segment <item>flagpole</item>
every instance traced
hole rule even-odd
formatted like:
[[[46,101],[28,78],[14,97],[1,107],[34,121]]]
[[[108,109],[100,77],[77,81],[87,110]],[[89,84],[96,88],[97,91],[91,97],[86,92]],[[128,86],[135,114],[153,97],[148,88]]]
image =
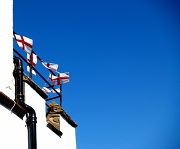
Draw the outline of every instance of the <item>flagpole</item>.
[[[60,105],[62,108],[62,84],[60,84]]]
[[[32,80],[32,66],[33,65],[29,66],[30,70],[30,72],[29,76]],[[33,52],[31,52],[30,57],[30,64],[32,64],[33,56]]]

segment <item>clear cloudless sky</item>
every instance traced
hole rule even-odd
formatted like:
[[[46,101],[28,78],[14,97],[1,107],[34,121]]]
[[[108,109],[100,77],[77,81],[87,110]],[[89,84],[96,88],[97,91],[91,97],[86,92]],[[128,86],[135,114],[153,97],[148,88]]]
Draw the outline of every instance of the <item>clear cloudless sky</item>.
[[[13,28],[18,34],[26,36],[33,39],[33,50],[42,60],[59,64],[58,72],[70,71],[70,82],[63,85],[62,105],[64,109],[78,125],[76,129],[77,145],[77,149],[180,149],[180,79],[180,2],[177,0],[75,0],[50,0],[14,0],[14,11],[13,15],[14,23]],[[38,62],[36,67],[46,79],[48,78],[49,72]],[[37,76],[33,76],[33,80],[42,88],[46,84]],[[19,48],[14,41],[14,47],[26,57],[26,53]],[[59,103],[59,98],[55,100]],[[26,70],[25,63],[23,68]],[[49,97],[54,96],[50,93]]]

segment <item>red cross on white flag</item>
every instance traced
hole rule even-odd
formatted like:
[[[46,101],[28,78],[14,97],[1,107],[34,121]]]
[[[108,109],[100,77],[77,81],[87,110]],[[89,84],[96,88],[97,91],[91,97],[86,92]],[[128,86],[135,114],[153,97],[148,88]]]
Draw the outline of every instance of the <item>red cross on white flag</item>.
[[[42,62],[43,66],[44,66],[48,69],[50,69],[54,71],[57,71],[58,67],[58,64],[50,63],[46,62]]]
[[[45,92],[51,93],[55,93],[55,92],[52,88],[51,90],[45,87],[44,87],[41,89]],[[56,90],[56,91],[60,93],[60,88],[58,88],[54,90]]]
[[[32,54],[27,53],[27,62],[30,63],[34,68],[36,66],[37,62],[37,55],[32,52],[30,53]],[[31,71],[32,73],[32,74],[36,75],[35,71],[33,70],[30,70],[30,68],[31,67],[27,66],[27,71],[30,72]]]
[[[36,66],[37,62],[37,55],[32,52],[31,54],[27,53],[27,63],[28,61],[31,65],[32,63],[32,66]]]
[[[24,36],[19,35],[15,34],[14,35],[15,39],[17,42],[17,43],[19,46],[20,47],[25,51],[30,54],[32,50],[33,40]]]
[[[29,67],[28,65],[27,67],[27,71],[32,73],[32,74],[36,75],[36,72]]]
[[[49,75],[49,79],[53,84],[54,85],[58,85],[66,83],[70,81],[69,72],[64,72],[66,73],[60,73],[56,76],[55,76],[51,74]]]

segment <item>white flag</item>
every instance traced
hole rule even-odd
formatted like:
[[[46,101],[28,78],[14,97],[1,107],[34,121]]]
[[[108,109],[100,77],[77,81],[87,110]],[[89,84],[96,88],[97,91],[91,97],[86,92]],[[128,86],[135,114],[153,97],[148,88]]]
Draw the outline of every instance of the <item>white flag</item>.
[[[35,67],[37,63],[37,55],[33,53],[29,54],[28,52],[27,55],[27,60],[31,65]]]
[[[31,54],[27,53],[27,62],[30,63],[34,68],[36,66],[37,62],[37,55],[31,52]],[[31,70],[32,74],[36,75],[36,73],[33,69]],[[27,66],[27,71],[30,72],[30,68],[31,67]]]
[[[50,63],[46,62],[42,62],[43,66],[44,66],[48,69],[50,69],[56,71],[57,71],[58,67],[58,64]]]
[[[36,75],[36,73],[33,69],[31,70],[32,74]],[[27,71],[30,72],[30,68],[31,67],[27,66]]]
[[[70,81],[69,72],[64,72],[66,73],[60,73],[56,76],[55,76],[51,74],[49,76],[49,80],[54,84],[52,85],[57,85],[66,83]]]
[[[56,90],[56,91],[60,93],[60,88],[58,88],[54,90]],[[53,92],[56,92],[53,90],[52,88]]]
[[[17,42],[17,43],[19,46],[20,47],[25,51],[30,54],[32,50],[33,40],[27,37],[15,34],[14,35],[15,39]]]
[[[45,87],[44,87],[41,89],[45,92],[52,93],[56,93],[55,90],[60,93],[60,88],[54,89],[56,90],[51,89],[51,90]]]
[[[45,92],[51,92],[51,90],[47,89],[49,88],[44,87],[41,89]]]

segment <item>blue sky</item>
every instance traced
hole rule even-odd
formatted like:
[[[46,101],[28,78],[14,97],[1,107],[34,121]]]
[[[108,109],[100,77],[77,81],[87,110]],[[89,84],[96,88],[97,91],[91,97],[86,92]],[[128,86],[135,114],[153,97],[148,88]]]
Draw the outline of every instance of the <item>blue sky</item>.
[[[39,57],[45,61],[51,62],[59,64],[58,70],[61,72],[70,71],[70,82],[63,85],[63,107],[78,125],[76,129],[77,143],[77,149],[180,149],[180,107],[179,95],[180,85],[180,60],[180,18],[180,3],[176,0],[139,0],[135,1],[131,0],[97,0],[75,1],[69,0],[65,1],[57,0],[45,1],[29,0],[14,0],[14,30],[18,33],[33,39],[33,49]],[[49,73],[39,62],[36,67],[43,75],[46,79]],[[37,76],[33,76],[34,81],[41,87],[46,84]],[[26,54],[14,42],[14,47],[26,57]]]

